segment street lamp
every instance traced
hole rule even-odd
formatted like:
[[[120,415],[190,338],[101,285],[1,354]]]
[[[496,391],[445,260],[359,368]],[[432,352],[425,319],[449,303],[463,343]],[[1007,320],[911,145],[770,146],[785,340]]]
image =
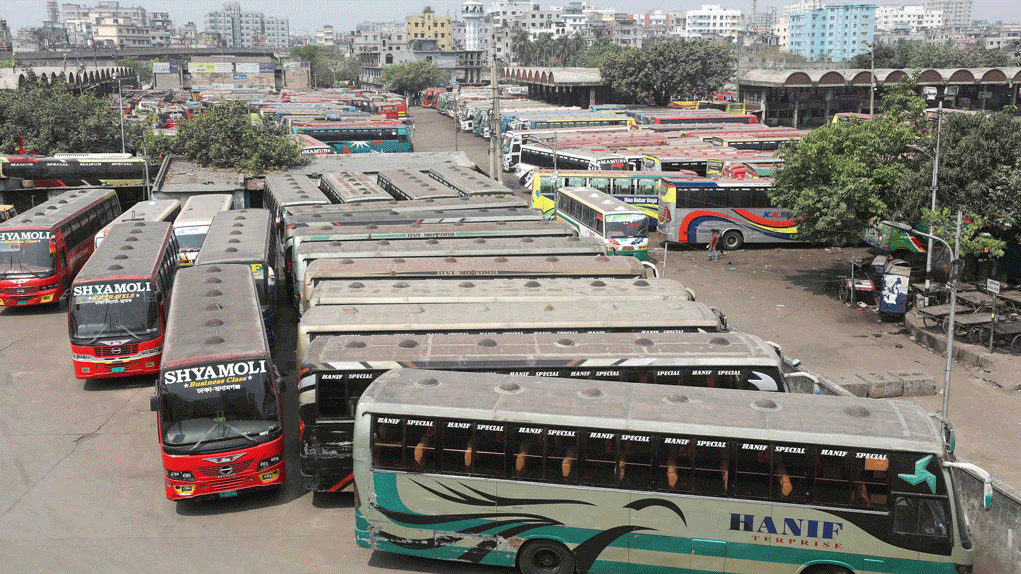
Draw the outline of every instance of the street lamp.
[[[957,250],[952,250],[950,244],[941,238],[934,235],[916,230],[906,223],[894,221],[882,221],[882,224],[912,234],[928,238],[942,243],[951,255],[950,272],[948,279],[948,285],[950,292],[950,307],[948,321],[945,370],[944,375],[943,402],[942,416],[949,425],[948,409],[949,405],[949,392],[951,376],[951,368],[953,357],[953,344],[955,328],[955,323],[958,267],[960,255],[959,250],[962,218],[962,214],[958,210],[955,245]]]
[[[124,119],[124,112],[123,97],[121,89],[121,78],[119,74],[117,76],[118,94],[119,104],[120,126],[122,153],[126,153],[125,146]]]
[[[936,210],[936,198],[938,187],[938,173],[940,152],[941,136],[942,100],[939,103],[939,111],[937,123],[937,135],[936,142],[935,157],[916,145],[909,144],[905,147],[914,150],[928,157],[932,162],[931,197],[931,212],[934,214]],[[930,289],[932,257],[933,241],[931,235],[928,240],[926,260],[925,300],[928,304],[928,293]]]

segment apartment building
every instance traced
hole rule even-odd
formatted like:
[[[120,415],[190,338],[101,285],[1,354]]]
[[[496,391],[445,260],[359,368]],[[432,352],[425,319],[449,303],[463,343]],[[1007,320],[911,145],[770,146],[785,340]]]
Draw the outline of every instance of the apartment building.
[[[406,21],[406,34],[410,40],[435,40],[440,50],[452,50],[452,30],[450,17],[438,17],[430,6],[426,6],[421,15],[407,16]]]
[[[207,12],[204,17],[205,31],[217,34],[227,43],[228,47],[259,47],[288,48],[290,43],[289,20],[284,18],[266,17],[262,12],[252,11],[243,11],[239,2],[228,2],[223,5],[222,9]]]
[[[925,4],[925,8],[935,11],[942,11],[943,15],[944,26],[949,27],[970,27],[973,23],[973,14],[974,0],[928,0]]]
[[[735,39],[744,27],[744,18],[742,12],[736,9],[724,8],[720,5],[702,5],[700,10],[687,10],[685,18],[686,38],[698,38],[711,35]]]
[[[790,30],[789,51],[804,56],[810,60],[821,61],[842,62],[869,50],[869,45],[874,42],[876,4],[840,4],[825,6],[803,12],[793,13],[789,16]]]
[[[877,5],[875,20],[876,31],[891,34],[919,34],[929,30],[943,27],[943,12],[939,10],[934,10],[921,5]]]
[[[96,46],[102,48],[124,48],[147,47],[151,45],[150,38],[150,31],[147,26],[137,25],[130,19],[110,18],[101,18],[92,28],[93,38]]]

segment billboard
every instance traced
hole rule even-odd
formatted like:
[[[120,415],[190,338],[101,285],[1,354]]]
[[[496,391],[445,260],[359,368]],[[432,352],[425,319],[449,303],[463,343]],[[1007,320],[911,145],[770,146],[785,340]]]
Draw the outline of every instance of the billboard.
[[[193,74],[198,73],[215,73],[215,63],[199,62],[189,62],[188,65],[188,71]]]
[[[259,63],[259,74],[275,74],[275,64],[270,62],[268,63]]]
[[[152,62],[152,73],[157,74],[167,74],[171,73],[170,62]]]
[[[238,74],[256,74],[260,73],[260,63],[236,63],[234,71]]]

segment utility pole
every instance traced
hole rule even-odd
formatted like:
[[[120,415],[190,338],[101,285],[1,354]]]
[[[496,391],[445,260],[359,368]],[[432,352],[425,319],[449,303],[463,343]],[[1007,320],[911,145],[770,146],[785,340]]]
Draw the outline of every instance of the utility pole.
[[[870,76],[870,116],[874,116],[874,102],[876,86],[875,85],[875,40],[873,43],[869,44],[870,48],[871,63]]]
[[[120,130],[122,149],[122,153],[125,153],[124,115],[123,97],[121,89],[121,79],[118,73],[117,77],[119,106],[120,126]]]
[[[491,73],[492,107],[491,119],[492,123],[490,138],[490,177],[497,182],[502,182],[501,139],[501,131],[499,105],[499,87],[498,68],[495,48],[491,48]],[[493,31],[493,40],[491,45],[495,47],[495,25]]]
[[[933,162],[931,186],[931,212],[933,217],[935,217],[936,203],[936,199],[938,188],[938,173],[941,142],[941,131],[943,102],[941,98],[938,105],[937,130],[935,153],[935,157],[932,158]],[[928,240],[926,259],[926,265],[925,296],[927,301],[930,288],[932,265],[932,261],[933,241],[931,237]],[[933,232],[930,226],[929,234]]]

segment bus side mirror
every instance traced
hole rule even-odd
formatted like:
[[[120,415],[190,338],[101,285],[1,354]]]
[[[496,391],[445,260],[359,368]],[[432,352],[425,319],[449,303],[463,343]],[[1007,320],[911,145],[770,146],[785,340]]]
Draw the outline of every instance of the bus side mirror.
[[[962,469],[974,475],[979,479],[983,481],[983,508],[987,511],[991,509],[993,497],[992,477],[991,474],[975,464],[956,461],[943,461],[942,465],[945,467]],[[955,496],[961,496],[958,492]]]
[[[160,397],[157,393],[150,396],[150,411],[154,412],[158,412],[160,409]]]

